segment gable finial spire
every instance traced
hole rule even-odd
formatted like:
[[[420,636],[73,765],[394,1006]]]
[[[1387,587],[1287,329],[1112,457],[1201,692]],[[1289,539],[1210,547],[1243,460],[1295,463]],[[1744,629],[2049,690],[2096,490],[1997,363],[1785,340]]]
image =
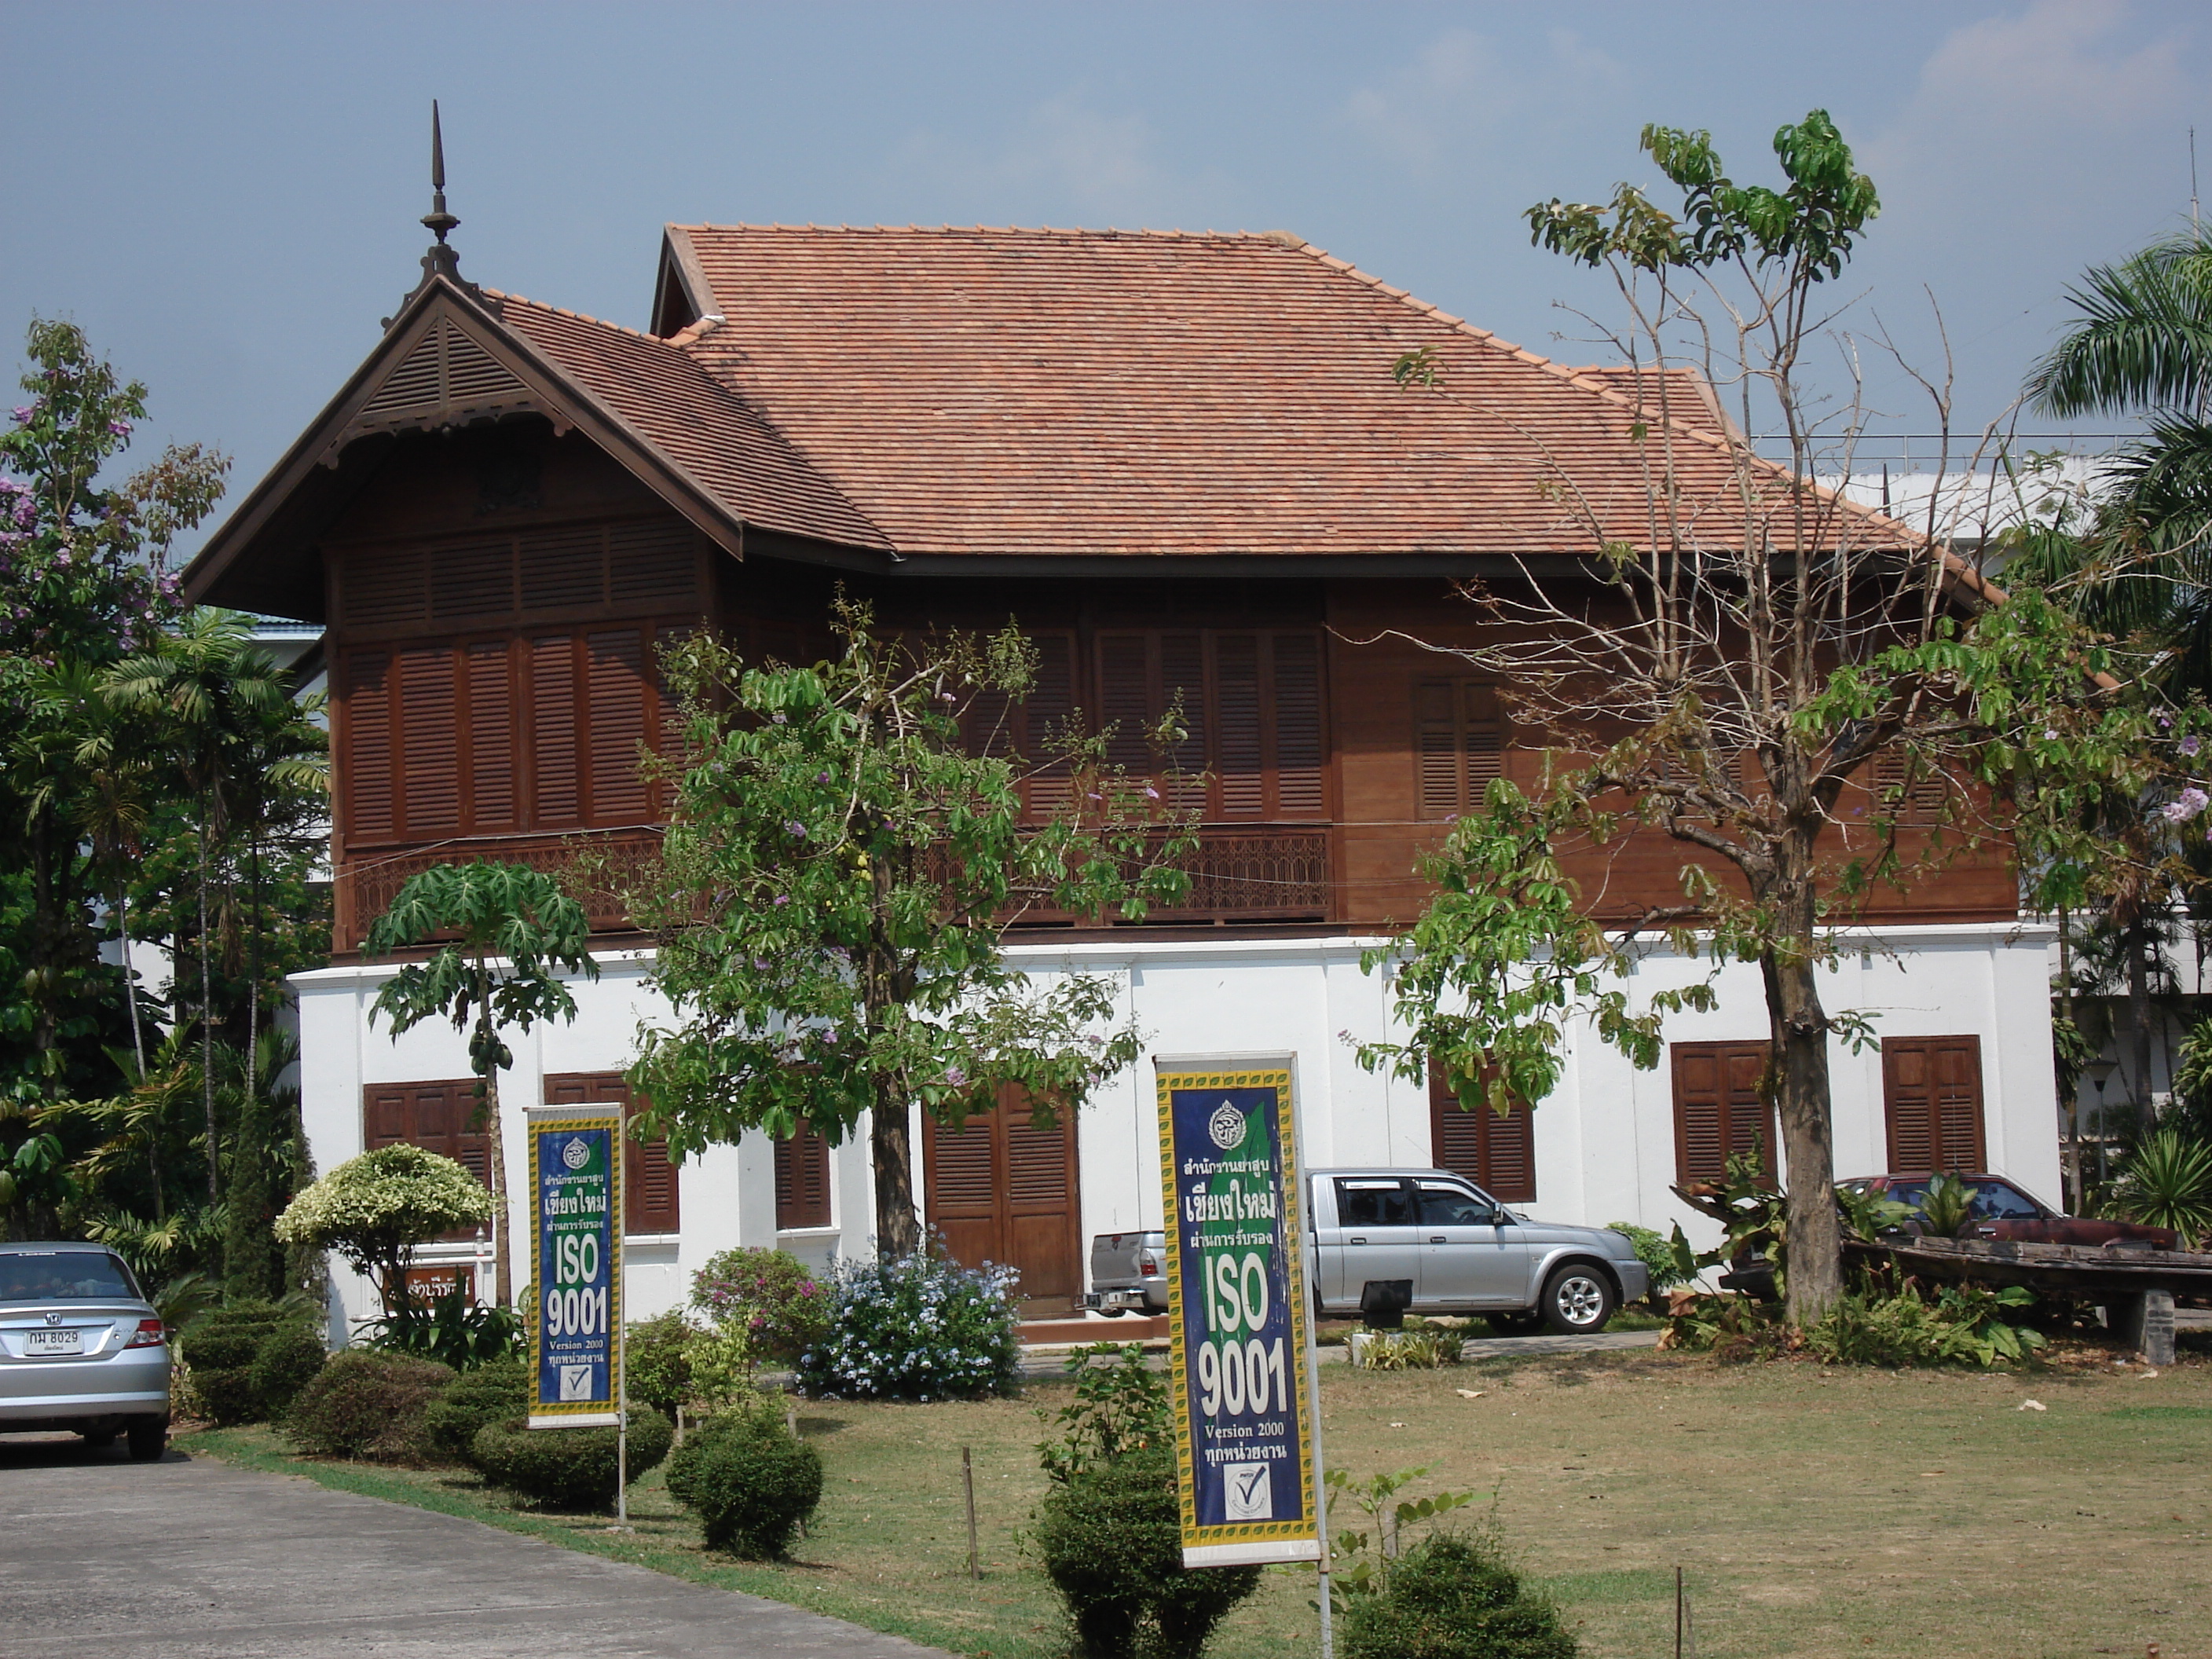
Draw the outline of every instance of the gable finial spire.
[[[459,281],[457,252],[447,246],[447,237],[461,222],[448,211],[445,196],[445,176],[441,118],[437,101],[434,98],[431,167],[434,198],[432,211],[420,222],[434,233],[437,241],[424,255],[425,273],[440,272]]]

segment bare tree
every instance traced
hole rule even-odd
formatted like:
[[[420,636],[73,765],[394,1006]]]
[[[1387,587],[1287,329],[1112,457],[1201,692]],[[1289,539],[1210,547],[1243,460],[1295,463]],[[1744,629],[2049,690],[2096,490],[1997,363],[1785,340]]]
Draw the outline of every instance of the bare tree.
[[[1496,623],[1495,643],[1457,653],[1498,679],[1520,723],[1553,752],[1534,799],[1502,781],[1435,858],[1440,897],[1407,937],[1370,963],[1389,966],[1410,1040],[1364,1048],[1363,1060],[1414,1078],[1434,1055],[1468,1104],[1541,1099],[1557,1080],[1565,1021],[1582,1012],[1644,1066],[1657,1064],[1663,1015],[1713,1003],[1710,981],[1632,1007],[1616,980],[1654,930],[1692,957],[1756,963],[1764,980],[1771,1045],[1765,1085],[1777,1109],[1788,1176],[1789,1318],[1816,1321],[1842,1290],[1832,1149],[1829,1044],[1871,1036],[1865,1016],[1824,1006],[1817,971],[1837,953],[1833,926],[1880,884],[1905,885],[1962,848],[2003,845],[1998,826],[2025,832],[2041,884],[2059,896],[2090,877],[2063,827],[2065,779],[2151,763],[2153,726],[2133,712],[2125,744],[2085,761],[2071,739],[2124,702],[2101,647],[2045,605],[2014,606],[1948,549],[1946,490],[1930,491],[1924,521],[1912,526],[1849,500],[1841,489],[1863,416],[1853,343],[1839,336],[1850,396],[1824,404],[1804,384],[1805,356],[1835,329],[1832,289],[1878,200],[1828,116],[1819,110],[1776,134],[1781,188],[1735,184],[1705,133],[1647,126],[1641,144],[1683,200],[1670,214],[1626,184],[1602,206],[1553,200],[1528,210],[1536,244],[1612,275],[1625,321],[1603,331],[1623,363],[1605,375],[1642,468],[1641,495],[1626,510],[1552,453],[1540,482],[1583,556],[1521,560],[1517,577],[1464,590]],[[1687,846],[1679,901],[1607,916],[1563,873],[1652,830]],[[1459,397],[1433,349],[1400,361],[1400,383],[1431,397]],[[1948,380],[1913,376],[1948,428]],[[1762,457],[1752,434],[1786,453]]]

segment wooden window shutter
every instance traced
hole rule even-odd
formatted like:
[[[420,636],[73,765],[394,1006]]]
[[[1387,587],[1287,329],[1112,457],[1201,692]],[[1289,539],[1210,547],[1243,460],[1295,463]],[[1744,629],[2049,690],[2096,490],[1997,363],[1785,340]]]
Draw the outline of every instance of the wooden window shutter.
[[[1432,681],[1414,686],[1419,817],[1432,820],[1455,817],[1479,809],[1489,782],[1503,775],[1504,735],[1495,686],[1480,681]]]
[[[345,556],[340,566],[340,611],[348,629],[390,627],[420,623],[428,616],[427,555],[421,548],[356,550]]]
[[[1160,640],[1161,684],[1156,717],[1164,717],[1170,708],[1179,708],[1181,723],[1187,735],[1164,759],[1186,780],[1169,805],[1178,810],[1203,811],[1206,805],[1204,775],[1207,769],[1209,722],[1205,637],[1198,632],[1165,634]]]
[[[504,538],[477,543],[441,545],[433,551],[430,576],[430,606],[433,620],[441,623],[509,617],[516,609],[515,553],[513,538]]]
[[[1275,799],[1273,816],[1283,818],[1319,817],[1324,814],[1323,781],[1324,751],[1319,640],[1310,634],[1279,633],[1272,637]]]
[[[627,1125],[645,1106],[620,1072],[592,1073],[548,1074],[543,1081],[544,1098],[547,1105],[611,1104],[624,1108],[624,1231],[630,1235],[672,1234],[680,1231],[679,1177],[664,1139],[641,1142],[628,1133]]]
[[[410,836],[455,831],[460,827],[459,726],[455,653],[443,646],[407,650],[400,653],[401,711],[400,769],[403,827]]]
[[[1098,642],[1100,723],[1107,733],[1106,755],[1109,763],[1139,776],[1150,772],[1150,755],[1146,734],[1152,719],[1149,642],[1146,635],[1101,635]]]
[[[1464,1176],[1502,1201],[1521,1203],[1532,1202],[1537,1198],[1533,1142],[1533,1109],[1527,1102],[1515,1102],[1509,1115],[1502,1118],[1486,1103],[1470,1109],[1462,1105],[1439,1066],[1432,1062],[1428,1068],[1433,1159],[1437,1166]]]
[[[363,1146],[369,1150],[397,1144],[412,1145],[457,1161],[486,1188],[489,1186],[489,1141],[488,1129],[477,1126],[476,1079],[465,1079],[368,1086],[363,1089]],[[442,1236],[447,1242],[473,1239],[477,1229],[468,1225]]]
[[[597,607],[605,602],[606,570],[605,532],[600,526],[551,529],[523,538],[520,544],[520,604],[526,611]]]
[[[345,754],[342,773],[348,838],[356,841],[373,841],[391,836],[396,827],[391,700],[391,658],[383,652],[354,651],[347,653],[341,678],[340,719]]]
[[[698,544],[689,525],[680,520],[672,520],[615,525],[608,530],[610,596],[619,604],[651,603],[686,606],[698,599]]]
[[[1912,770],[1908,755],[1895,747],[1877,754],[1870,763],[1868,775],[1875,811],[1893,813],[1899,826],[1927,827],[1940,823],[1949,790],[1943,776],[1923,769]]]
[[[1986,1167],[1979,1036],[1971,1035],[1927,1038],[1886,1038],[1881,1042],[1889,1171],[1897,1172],[1974,1172]]]
[[[639,750],[647,736],[647,686],[642,631],[634,628],[592,632],[586,639],[588,658],[589,799],[587,822],[604,826],[639,822],[647,815],[647,785],[639,769]]]
[[[1678,1182],[1721,1181],[1729,1158],[1757,1148],[1763,1169],[1771,1179],[1776,1172],[1778,1137],[1773,1108],[1761,1097],[1760,1085],[1768,1061],[1769,1046],[1764,1043],[1678,1043],[1671,1046]]]
[[[1260,641],[1257,635],[1225,634],[1216,636],[1216,697],[1218,714],[1212,760],[1218,776],[1216,816],[1224,819],[1256,819],[1266,816],[1267,800]]]
[[[534,774],[533,826],[563,827],[579,823],[580,799],[575,675],[575,642],[570,635],[534,638],[531,642],[532,710],[529,747]]]
[[[794,1134],[775,1141],[775,1182],[777,1228],[780,1231],[831,1226],[830,1150],[828,1140],[802,1118]]]
[[[1042,634],[1036,639],[1038,658],[1036,682],[1018,710],[1021,752],[1031,766],[1042,768],[1026,784],[1026,804],[1032,817],[1045,817],[1063,811],[1072,804],[1073,783],[1066,763],[1044,763],[1052,749],[1077,719],[1075,640],[1072,634]]]
[[[465,671],[467,690],[465,781],[467,784],[469,828],[477,832],[514,828],[515,822],[515,724],[509,647],[505,640],[474,642],[465,648]]]

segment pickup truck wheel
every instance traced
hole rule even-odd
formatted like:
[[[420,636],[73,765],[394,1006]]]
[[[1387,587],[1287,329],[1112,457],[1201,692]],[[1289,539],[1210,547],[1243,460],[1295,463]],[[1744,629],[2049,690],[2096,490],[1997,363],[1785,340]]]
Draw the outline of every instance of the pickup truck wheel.
[[[128,1453],[132,1461],[150,1462],[161,1460],[167,1447],[169,1425],[164,1419],[139,1418],[131,1419],[127,1429]]]
[[[1540,1307],[1544,1322],[1550,1330],[1559,1334],[1587,1334],[1602,1331],[1615,1308],[1615,1295],[1609,1282],[1595,1268],[1571,1263],[1558,1269],[1547,1279]]]

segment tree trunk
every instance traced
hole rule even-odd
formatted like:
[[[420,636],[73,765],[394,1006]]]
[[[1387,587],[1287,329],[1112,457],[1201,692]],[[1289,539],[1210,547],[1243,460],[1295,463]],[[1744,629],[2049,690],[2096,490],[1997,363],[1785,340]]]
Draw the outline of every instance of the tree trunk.
[[[921,1248],[921,1239],[913,1188],[911,1139],[908,1104],[884,1079],[878,1079],[872,1115],[870,1149],[873,1171],[878,1257],[888,1260],[911,1255]]]
[[[495,1066],[485,1079],[489,1185],[493,1200],[492,1248],[496,1304],[505,1309],[514,1306],[506,1172],[500,1106],[498,1068]]]
[[[2131,1046],[2131,1071],[2130,1095],[2135,1115],[2135,1129],[2148,1126],[2151,1102],[2150,1073],[2153,1013],[2150,989],[2149,953],[2155,943],[2155,934],[2147,917],[2134,923],[2128,931],[2128,992]]]
[[[203,1025],[202,1056],[204,1122],[206,1137],[207,1190],[210,1206],[219,1200],[219,1138],[217,1131],[212,1050],[214,1022],[211,999],[211,965],[208,901],[209,892],[209,849],[204,810],[198,833],[198,949],[201,988],[200,1014]]]
[[[1840,1227],[1835,1204],[1827,1026],[1811,961],[1803,955],[1787,960],[1771,950],[1761,957],[1771,1020],[1772,1087],[1780,1124],[1786,1180],[1787,1267],[1787,1318],[1799,1330],[1813,1325],[1832,1308],[1842,1293]]]

